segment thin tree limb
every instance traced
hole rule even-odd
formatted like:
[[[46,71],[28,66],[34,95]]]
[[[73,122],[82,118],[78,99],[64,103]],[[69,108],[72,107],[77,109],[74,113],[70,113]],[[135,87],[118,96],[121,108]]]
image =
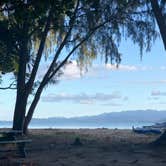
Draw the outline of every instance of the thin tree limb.
[[[79,5],[79,0],[78,0],[76,6],[73,16],[70,20],[70,24],[69,22],[70,27],[67,33],[58,49],[54,56],[54,58],[45,76],[48,77],[52,70],[54,66],[54,65],[56,62],[60,54],[66,43],[68,38],[70,35],[73,28],[75,19],[76,19],[76,15]]]
[[[86,41],[88,40],[88,38],[96,31],[91,32],[87,37],[86,37],[78,44],[76,45],[66,57],[60,64],[52,73],[49,77],[46,83],[44,84],[47,84],[53,77],[57,72],[57,70],[58,72],[60,68],[65,65],[65,64],[76,49]]]
[[[50,81],[57,72],[57,70],[58,72],[60,68],[65,64],[76,49],[86,41],[92,36],[92,33],[93,35],[96,31],[97,30],[101,27],[105,25],[105,24],[109,22],[108,20],[95,27],[90,31],[88,35],[77,44],[70,52],[66,57],[55,70],[54,70],[45,83],[46,84]]]
[[[41,59],[44,48],[45,43],[49,29],[51,21],[51,14],[52,14],[51,10],[50,10],[46,24],[42,37],[41,42],[40,40],[40,45],[37,53],[35,63],[33,67],[29,81],[27,83],[27,88],[30,94],[31,88],[32,90],[33,85],[37,72]]]
[[[13,85],[17,85],[13,83],[16,81],[13,81],[9,86],[5,87],[0,87],[0,90],[5,90],[10,89],[14,90],[12,89],[18,89],[16,87],[12,87]]]

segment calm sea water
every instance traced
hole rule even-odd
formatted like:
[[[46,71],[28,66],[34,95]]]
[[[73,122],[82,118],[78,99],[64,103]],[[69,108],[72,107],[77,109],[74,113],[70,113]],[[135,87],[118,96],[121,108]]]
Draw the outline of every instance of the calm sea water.
[[[132,126],[136,127],[149,126],[155,124],[153,123],[138,122],[134,122],[132,123],[118,123],[102,124],[103,125],[99,124],[58,124],[60,125],[56,124],[51,124],[47,123],[43,124],[32,124],[31,123],[30,128],[34,128],[41,129],[50,128],[55,129],[53,128],[66,129],[73,129],[86,128],[93,129],[97,128],[101,128],[116,129],[114,128],[121,129],[132,129]],[[10,128],[12,127],[12,123],[10,122],[0,122],[0,128]]]

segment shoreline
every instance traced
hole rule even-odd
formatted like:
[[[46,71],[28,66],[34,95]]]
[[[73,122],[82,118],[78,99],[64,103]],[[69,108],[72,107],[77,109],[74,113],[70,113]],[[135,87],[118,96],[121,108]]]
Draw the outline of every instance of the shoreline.
[[[69,125],[71,124],[67,125],[41,125],[39,124],[35,125],[31,125],[30,124],[29,129],[104,129],[102,128],[111,129],[132,129],[132,126],[136,127],[151,126],[156,124],[154,123],[128,123],[130,124],[126,123],[116,123],[118,124],[102,125],[80,125],[74,124],[76,125]],[[3,128],[12,128],[12,124],[8,125],[1,125],[0,123],[0,129]]]

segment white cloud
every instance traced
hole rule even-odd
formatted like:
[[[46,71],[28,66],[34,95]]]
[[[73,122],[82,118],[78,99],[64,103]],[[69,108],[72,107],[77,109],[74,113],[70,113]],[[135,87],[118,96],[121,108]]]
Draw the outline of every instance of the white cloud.
[[[123,104],[110,102],[111,103],[107,103],[101,104],[104,106],[114,107],[118,107],[123,106]]]
[[[151,92],[151,96],[166,96],[166,92],[162,92],[158,90],[154,90]]]
[[[110,70],[114,70],[127,71],[134,71],[138,70],[138,67],[131,65],[120,65],[119,64],[118,69],[116,65],[111,64],[107,64],[105,65],[106,69]]]
[[[126,96],[124,97],[123,98],[124,101],[128,101],[128,97]]]
[[[166,82],[166,80],[159,80],[155,81],[146,81],[145,83],[151,84],[149,83],[154,84],[165,84]]]
[[[89,105],[94,104],[94,101],[92,100],[80,100],[80,102],[79,100],[80,104],[84,104]]]
[[[152,97],[148,97],[148,100],[159,100],[159,98],[160,97],[156,96],[153,95]]]
[[[91,68],[89,68],[88,73],[84,68],[81,72],[80,69],[80,67],[78,66],[76,61],[74,60],[72,61],[70,61],[63,69],[62,67],[63,75],[58,79],[63,80],[80,79],[81,77],[87,75],[85,76],[92,77],[104,77],[103,74],[104,73],[108,72],[110,70],[113,72],[119,71],[126,72],[144,71],[159,70],[166,70],[166,66],[162,66],[155,68],[150,66],[132,65],[128,65],[120,64],[118,68],[117,67],[116,65],[112,64],[109,63],[104,65],[100,64],[93,64]],[[49,64],[43,64],[42,66],[41,64],[38,74],[38,78],[42,78],[49,66]],[[166,80],[160,80],[158,81],[151,81],[150,83],[166,83]],[[143,81],[142,82],[142,83],[149,83],[147,80],[147,82]],[[141,83],[141,82],[140,80],[139,83]]]
[[[103,93],[89,94],[84,93],[80,94],[70,94],[66,93],[54,94],[49,94],[46,96],[42,97],[42,100],[45,102],[53,102],[70,101],[75,102],[83,104],[91,104],[95,102],[96,101],[103,102],[110,101],[116,99],[123,99],[121,100],[125,99],[118,93],[120,92],[114,92],[110,94]]]
[[[61,80],[64,79],[76,79],[81,78],[81,76],[86,72],[84,71],[80,71],[80,70],[79,66],[78,66],[76,61],[70,61],[69,63],[64,66],[61,70],[63,73],[59,79]],[[42,64],[39,68],[37,75],[37,79],[39,79],[39,80],[43,78],[43,77],[47,71],[50,65],[51,64],[46,63],[48,64]]]
[[[82,75],[86,72],[84,71],[80,71],[80,70],[79,66],[78,66],[76,61],[71,61],[71,62],[67,64],[63,70],[64,74],[63,73],[62,79],[71,79],[80,78],[81,76]]]
[[[166,66],[162,66],[161,65],[160,70],[166,70]]]

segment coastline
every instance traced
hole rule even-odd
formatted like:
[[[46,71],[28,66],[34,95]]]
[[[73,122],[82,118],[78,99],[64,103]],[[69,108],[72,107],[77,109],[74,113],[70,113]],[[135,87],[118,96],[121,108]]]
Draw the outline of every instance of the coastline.
[[[153,122],[129,122],[123,123],[125,122],[118,123],[120,122],[115,123],[111,123],[111,122],[107,124],[108,123],[96,124],[92,123],[92,124],[84,122],[85,123],[74,123],[72,124],[68,123],[64,124],[60,124],[54,123],[56,124],[48,123],[34,123],[30,124],[29,128],[32,129],[97,129],[101,128],[114,129],[132,129],[132,126],[136,127],[149,126],[155,125],[155,123]],[[12,126],[12,122],[1,122],[0,120],[0,128],[11,128]]]

